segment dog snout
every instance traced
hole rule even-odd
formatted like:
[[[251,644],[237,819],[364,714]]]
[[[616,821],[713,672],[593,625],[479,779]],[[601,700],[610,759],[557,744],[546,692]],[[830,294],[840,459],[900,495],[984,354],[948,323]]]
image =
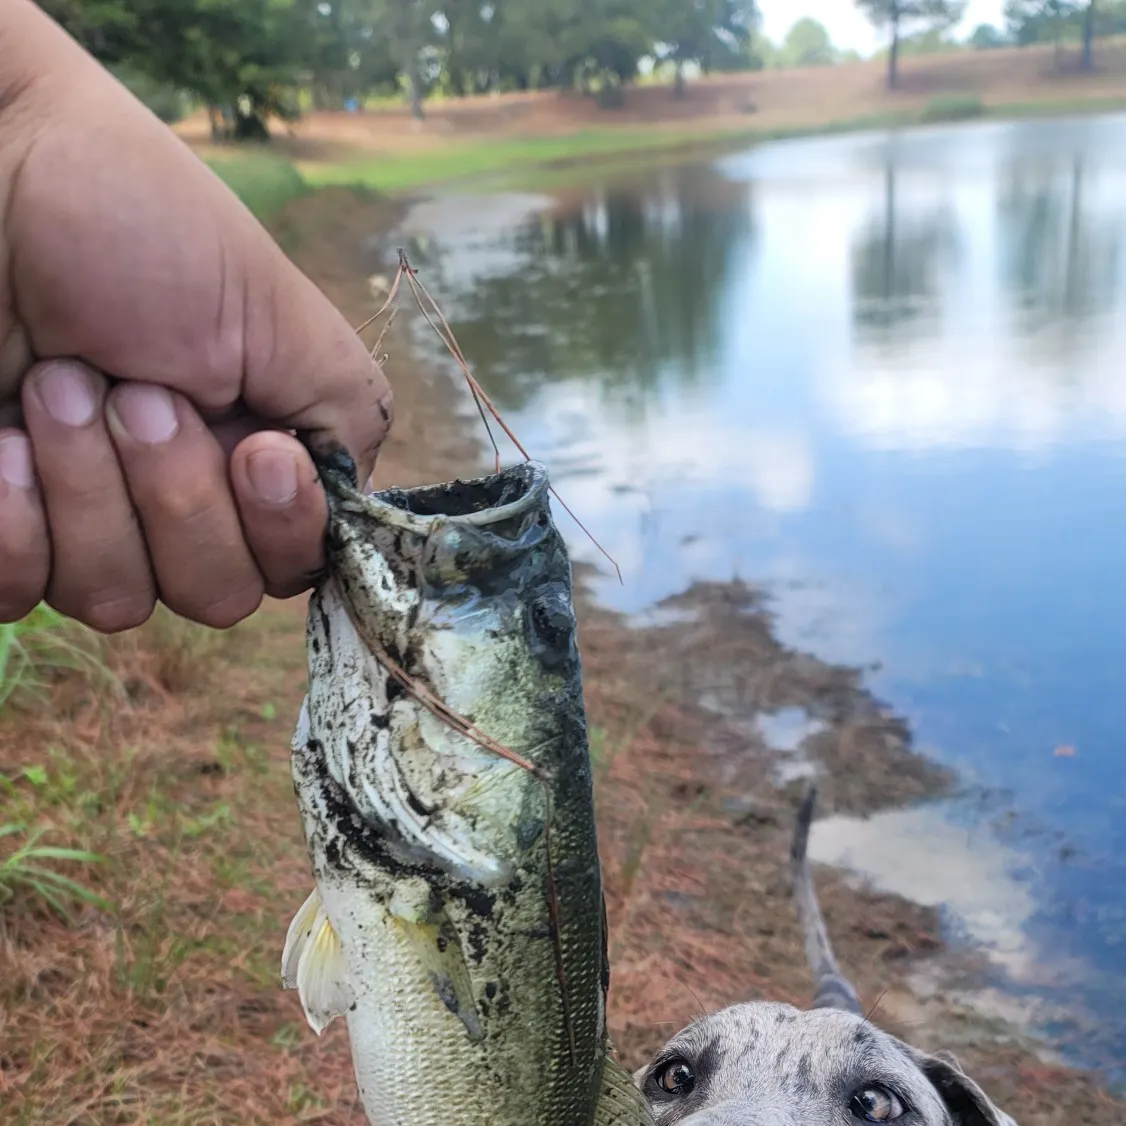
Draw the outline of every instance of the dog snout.
[[[804,1126],[791,1113],[780,1108],[772,1107],[749,1108],[733,1101],[704,1109],[680,1121],[676,1126]]]

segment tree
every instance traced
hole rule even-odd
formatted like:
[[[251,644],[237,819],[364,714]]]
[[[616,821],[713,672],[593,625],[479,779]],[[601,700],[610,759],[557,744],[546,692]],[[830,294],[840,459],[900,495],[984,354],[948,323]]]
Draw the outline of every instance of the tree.
[[[1060,63],[1062,40],[1077,33],[1081,43],[1080,66],[1083,71],[1093,70],[1093,42],[1097,34],[1118,34],[1126,25],[1122,18],[1122,5],[1110,0],[1044,0],[1008,0],[1005,7],[1006,26],[1011,37],[1020,45],[1047,42],[1054,43],[1057,67]]]
[[[1088,0],[1083,16],[1081,69],[1088,72],[1093,69],[1093,42],[1096,8],[1096,0]]]
[[[950,28],[960,21],[964,13],[967,0],[857,0],[858,5],[872,24],[878,29],[887,31],[890,38],[888,57],[887,84],[890,90],[898,86],[898,64],[901,40],[906,37]]]
[[[704,71],[723,68],[738,56],[747,54],[759,18],[755,0],[650,0],[652,7],[644,0],[640,0],[642,10],[648,8],[651,13],[650,34],[658,45],[659,58],[673,61],[675,70],[674,97],[684,97],[684,65],[689,62],[697,62]]]
[[[795,22],[790,29],[781,47],[780,54],[783,65],[791,67],[802,67],[831,65],[838,60],[829,33],[823,24],[813,18],[805,17]]]
[[[307,55],[317,4],[308,0],[75,0],[48,0],[43,8],[106,65],[125,64],[132,70],[195,95],[208,106],[215,137],[267,139],[266,121],[270,116],[292,117],[296,111],[296,89]]]
[[[979,24],[969,38],[970,45],[977,49],[995,49],[1005,46],[1007,41],[1003,33],[997,28],[990,24]]]
[[[439,39],[439,30],[434,18],[439,10],[435,0],[367,0],[370,25],[376,34],[384,37],[406,85],[406,92],[412,116],[419,121],[424,118],[423,102],[427,86],[425,75],[425,51],[436,46]]]
[[[39,6],[87,50],[105,63],[119,63],[125,59],[136,40],[136,15],[124,0],[38,0]]]

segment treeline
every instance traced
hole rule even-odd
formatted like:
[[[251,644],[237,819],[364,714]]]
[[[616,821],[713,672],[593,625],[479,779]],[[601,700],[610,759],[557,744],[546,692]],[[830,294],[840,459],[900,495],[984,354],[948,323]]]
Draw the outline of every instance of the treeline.
[[[1070,39],[1080,42],[1079,67],[1086,71],[1094,70],[1094,43],[1097,38],[1126,32],[1126,0],[1006,0],[1003,12],[1004,27],[980,24],[969,37],[970,45],[981,49],[1053,43],[1057,46],[1057,66],[1062,62],[1061,45]],[[855,0],[875,28],[887,31],[889,45],[887,51],[887,86],[894,89],[898,82],[898,61],[901,53],[925,53],[962,49],[966,42],[954,39],[953,31],[966,14],[968,0]]]
[[[758,17],[755,0],[39,0],[42,6],[99,59],[134,84],[152,84],[166,91],[185,92],[208,107],[216,137],[263,137],[269,116],[294,117],[303,91],[317,108],[339,108],[381,94],[403,94],[417,117],[424,116],[424,100],[436,92],[454,95],[550,88],[574,88],[594,95],[607,107],[621,100],[621,86],[636,77],[644,59],[670,66],[676,77],[675,92],[682,93],[685,69],[691,65],[703,71],[750,69],[757,65],[751,48]]]
[[[1004,27],[1000,29],[987,25],[978,26],[970,39],[975,46],[986,49],[1008,45],[1054,44],[1057,49],[1057,63],[1060,59],[1059,49],[1064,43],[1072,42],[1080,44],[1079,63],[1082,70],[1094,69],[1094,41],[1101,37],[1126,34],[1126,0],[1007,0],[1004,10]]]
[[[783,43],[774,45],[759,37],[756,0],[38,0],[39,4],[168,121],[182,114],[188,100],[207,106],[215,138],[265,138],[270,116],[293,119],[304,104],[323,110],[361,104],[376,96],[402,96],[421,119],[427,97],[552,88],[582,90],[608,108],[622,103],[622,87],[647,67],[665,68],[674,75],[673,95],[683,95],[686,73],[834,64],[858,57],[834,47],[823,25],[811,19],[798,19]],[[1079,66],[1094,69],[1094,43],[1100,36],[1126,33],[1126,0],[1006,0],[1003,26],[979,25],[968,41],[979,48],[1054,42],[1062,66],[1062,43],[1077,42]],[[843,5],[855,4],[886,38],[887,85],[897,86],[900,55],[962,49],[967,41],[954,38],[968,0],[838,0]]]

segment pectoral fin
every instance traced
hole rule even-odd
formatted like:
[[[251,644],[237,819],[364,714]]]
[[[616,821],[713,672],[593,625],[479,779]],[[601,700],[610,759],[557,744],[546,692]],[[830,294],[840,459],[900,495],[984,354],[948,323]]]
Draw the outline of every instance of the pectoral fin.
[[[457,930],[442,909],[434,911],[428,899],[424,902],[409,895],[406,888],[401,885],[392,900],[391,910],[396,923],[427,974],[437,994],[447,1009],[461,1021],[471,1041],[478,1042],[484,1039],[484,1030],[481,1024],[469,969]]]
[[[282,958],[283,987],[297,990],[308,1024],[319,1036],[333,1020],[346,1012],[353,1000],[350,988],[347,983],[346,965],[340,940],[324,912],[318,892],[315,888],[292,920],[288,931]]]
[[[608,1055],[604,1062],[599,1100],[595,1111],[594,1126],[654,1126],[654,1120],[642,1095],[629,1073],[615,1060]]]

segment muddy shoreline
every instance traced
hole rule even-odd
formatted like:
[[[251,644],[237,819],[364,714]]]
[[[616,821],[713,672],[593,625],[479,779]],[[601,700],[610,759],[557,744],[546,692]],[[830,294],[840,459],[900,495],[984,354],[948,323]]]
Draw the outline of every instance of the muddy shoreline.
[[[669,601],[656,625],[633,626],[593,602],[579,572],[576,591],[611,930],[613,976],[610,1017],[616,1045],[627,1064],[634,1067],[672,1031],[703,1011],[757,997],[807,1004],[810,986],[788,883],[787,851],[793,816],[805,788],[807,770],[789,770],[755,724],[756,716],[798,708],[818,723],[799,750],[821,787],[820,813],[863,816],[941,795],[958,782],[951,774],[915,752],[908,725],[865,689],[862,671],[827,664],[777,641],[768,604],[753,586],[705,583]],[[1051,1054],[1021,1029],[991,1017],[964,1001],[983,980],[984,959],[945,945],[938,911],[862,886],[848,873],[818,866],[815,875],[828,927],[841,961],[879,1024],[923,1047],[953,1049],[992,1096],[1024,1126],[1103,1125],[1123,1121],[1126,1104],[1107,1094],[1095,1077],[1054,1063]],[[274,229],[298,262],[355,324],[379,306],[365,279],[394,266],[382,256],[380,237],[405,215],[406,205],[333,190],[296,202],[277,218]],[[468,474],[481,468],[480,431],[465,422],[463,393],[446,372],[416,363],[406,349],[407,332],[398,324],[389,337],[387,371],[397,396],[396,424],[378,465],[375,483],[414,484]]]

